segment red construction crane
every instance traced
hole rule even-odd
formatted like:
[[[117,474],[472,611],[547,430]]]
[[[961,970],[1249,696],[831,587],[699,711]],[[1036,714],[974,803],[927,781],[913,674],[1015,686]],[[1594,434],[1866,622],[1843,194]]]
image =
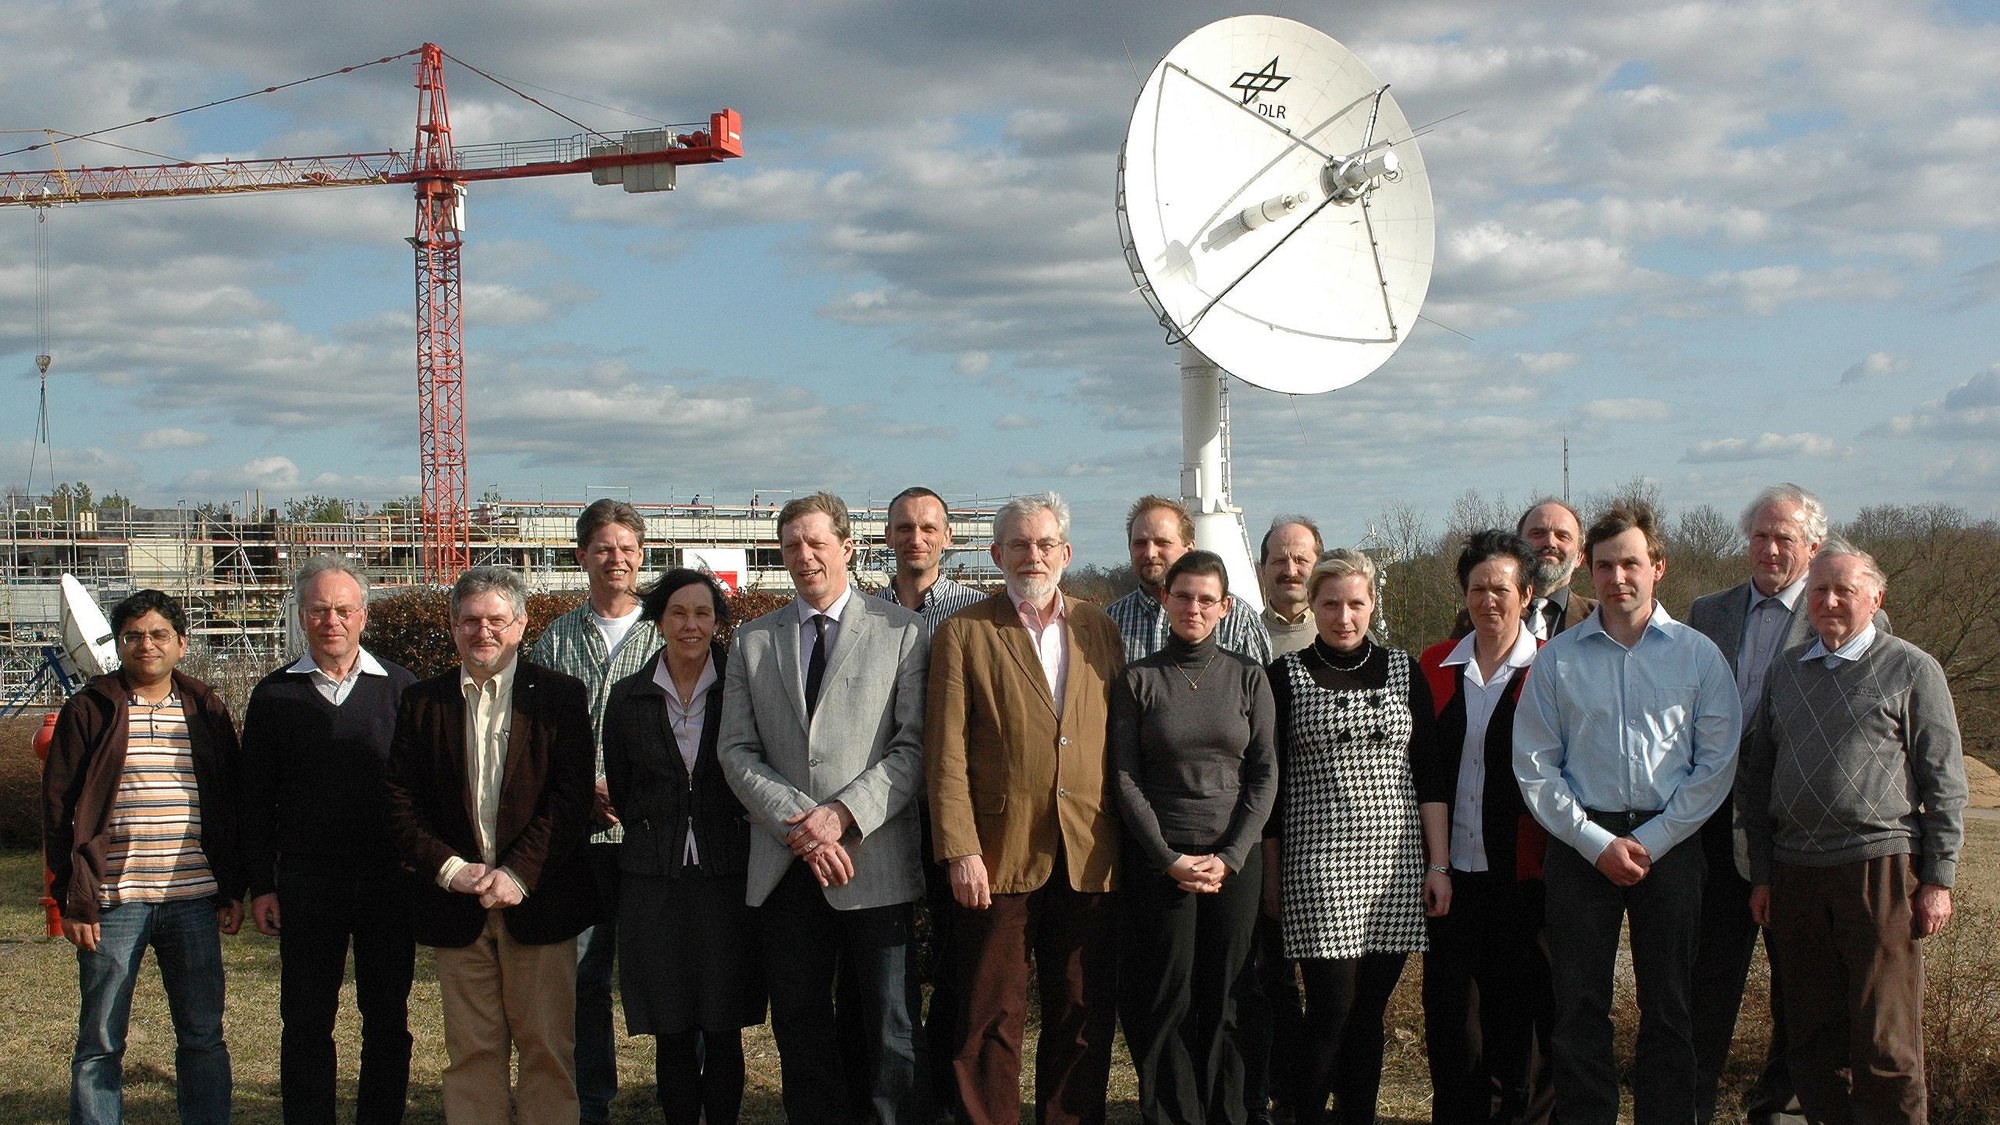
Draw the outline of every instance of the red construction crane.
[[[428,42],[417,51],[416,86],[419,94],[415,149],[409,151],[136,166],[58,168],[40,171],[0,172],[0,205],[47,206],[105,200],[130,200],[384,184],[413,184],[416,196],[415,249],[423,563],[428,580],[449,583],[470,563],[460,268],[464,196],[469,182],[589,172],[597,184],[619,184],[627,193],[672,190],[679,165],[715,163],[742,155],[741,118],[730,108],[710,115],[708,122],[625,132],[617,138],[589,132],[557,139],[454,146],[449,118],[441,48]]]

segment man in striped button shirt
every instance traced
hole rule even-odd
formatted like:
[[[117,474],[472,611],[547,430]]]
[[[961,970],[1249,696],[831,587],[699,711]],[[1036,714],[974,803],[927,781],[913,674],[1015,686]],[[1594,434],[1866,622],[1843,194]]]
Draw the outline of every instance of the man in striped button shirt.
[[[175,670],[187,647],[187,617],[168,595],[147,588],[121,601],[110,614],[122,670],[94,679],[64,706],[43,775],[44,839],[66,937],[77,949],[81,1011],[72,1068],[70,1122],[91,1125],[122,1120],[122,1061],[136,973],[146,947],[153,947],[174,1017],[179,1111],[184,1125],[228,1122],[232,1088],[230,1062],[222,1031],[224,977],[218,932],[234,934],[241,924],[244,881],[236,851],[228,768],[237,754],[236,728],[214,688]]]

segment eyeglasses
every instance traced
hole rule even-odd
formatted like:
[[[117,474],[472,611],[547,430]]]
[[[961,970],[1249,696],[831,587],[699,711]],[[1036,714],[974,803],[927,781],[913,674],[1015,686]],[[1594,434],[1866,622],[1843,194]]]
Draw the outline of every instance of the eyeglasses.
[[[135,631],[119,634],[118,641],[122,646],[135,648],[150,639],[156,646],[164,646],[177,638],[178,634],[171,629],[157,629],[143,632]]]
[[[1066,541],[1052,538],[1039,540],[1011,539],[1002,542],[1003,550],[1010,554],[1023,555],[1034,553],[1045,555],[1053,554],[1066,545]]]
[[[1178,605],[1185,606],[1194,605],[1205,611],[1211,610],[1222,604],[1227,599],[1203,595],[1194,595],[1178,592],[1168,594],[1168,599]]]
[[[303,617],[309,621],[322,621],[336,619],[343,621],[349,620],[364,612],[363,607],[353,606],[311,605],[303,609]]]
[[[502,633],[520,619],[513,617],[490,617],[488,618],[467,618],[456,621],[453,626],[459,631],[471,635],[477,635],[486,632]]]

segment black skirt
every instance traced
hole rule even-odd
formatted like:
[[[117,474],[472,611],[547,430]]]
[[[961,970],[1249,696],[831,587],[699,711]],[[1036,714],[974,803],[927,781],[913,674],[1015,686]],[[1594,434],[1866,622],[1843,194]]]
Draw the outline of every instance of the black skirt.
[[[722,1030],[758,1025],[765,1019],[766,996],[762,978],[760,946],[751,910],[745,903],[745,877],[710,877],[690,871],[678,879],[625,873],[622,880],[618,919],[620,987],[629,1034],[671,1035],[697,1029]]]

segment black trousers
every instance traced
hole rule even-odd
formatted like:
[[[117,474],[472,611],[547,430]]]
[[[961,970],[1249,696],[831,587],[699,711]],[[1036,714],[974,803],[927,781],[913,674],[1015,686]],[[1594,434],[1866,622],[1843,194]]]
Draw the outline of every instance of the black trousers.
[[[757,909],[774,1037],[780,1053],[784,1108],[791,1125],[847,1125],[860,1119],[886,1125],[921,1124],[923,1114],[916,1026],[918,992],[915,973],[913,906],[907,903],[853,910],[834,910],[805,864],[794,860],[781,882]],[[835,998],[837,980],[844,1002],[862,1006],[853,1026],[866,1029],[860,1068],[853,1066],[838,1029]],[[858,1088],[867,1092],[867,1117],[857,1117]]]
[[[1374,1125],[1384,1056],[1384,1014],[1408,958],[1402,953],[1370,953],[1354,959],[1300,959],[1298,963],[1306,998],[1307,1045],[1295,1102],[1298,1125],[1319,1125],[1327,1119],[1326,1102],[1330,1092],[1338,1105],[1335,1119],[1342,1125]]]
[[[1701,909],[1701,930],[1693,985],[1692,1012],[1697,1068],[1696,1113],[1699,1125],[1707,1125],[1714,1115],[1721,1077],[1726,1068],[1759,930],[1749,915],[1750,884],[1738,874],[1735,864],[1732,807],[1727,801],[1702,829],[1700,837],[1708,868]],[[1760,1078],[1745,1100],[1746,1116],[1752,1125],[1789,1121],[1804,1124],[1784,1057],[1787,1048],[1775,956],[1771,957],[1771,1030]],[[1767,955],[1774,954],[1768,931],[1764,932]]]
[[[1641,1015],[1634,1070],[1634,1125],[1680,1125],[1693,1120],[1696,1073],[1690,998],[1706,863],[1699,847],[1692,839],[1656,858],[1646,877],[1632,887],[1618,887],[1572,848],[1552,841],[1545,860],[1548,926],[1557,1014],[1553,1037],[1557,1118],[1565,1125],[1616,1125],[1620,1094],[1611,1015],[1620,931],[1629,912],[1632,961]]]
[[[1168,876],[1148,872],[1137,854],[1128,848],[1123,858],[1128,879],[1120,895],[1120,1010],[1137,1078],[1141,1117],[1149,1125],[1244,1125],[1247,1118],[1243,1040],[1239,1012],[1256,987],[1252,967],[1253,932],[1262,890],[1262,848],[1253,849],[1242,870],[1229,876],[1217,894],[1184,893]]]
[[[281,1042],[280,1079],[285,1125],[330,1125],[335,1119],[336,1054],[333,1038],[349,946],[353,949],[356,1001],[362,1018],[356,1125],[396,1125],[402,1121],[407,1098],[412,1039],[407,1021],[407,1003],[414,970],[414,942],[411,929],[408,888],[400,872],[372,878],[316,874],[280,875]]]
[[[1297,964],[1284,955],[1280,921],[1260,912],[1255,922],[1253,963],[1257,987],[1242,1000],[1240,1013],[1246,1066],[1245,1099],[1247,1114],[1254,1123],[1265,1119],[1275,1104],[1287,1108],[1292,1104],[1300,1065],[1299,1058],[1304,1029]]]
[[[1542,937],[1545,908],[1542,882],[1516,880],[1511,873],[1453,871],[1450,913],[1428,919],[1429,947],[1423,962],[1423,1005],[1433,1099],[1433,1121],[1441,1125],[1467,1125],[1545,1120],[1551,1107],[1550,1084],[1540,1070],[1547,1060],[1554,1005],[1550,968]]]

